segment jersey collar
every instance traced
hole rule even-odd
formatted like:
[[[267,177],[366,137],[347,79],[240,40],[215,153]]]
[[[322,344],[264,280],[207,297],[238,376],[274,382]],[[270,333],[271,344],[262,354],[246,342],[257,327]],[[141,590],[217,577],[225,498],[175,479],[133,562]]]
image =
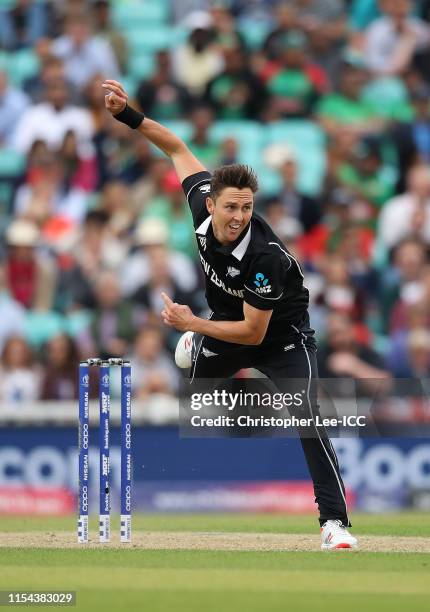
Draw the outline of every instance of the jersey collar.
[[[243,238],[239,237],[231,246],[221,246],[216,249],[217,251],[227,255],[233,255],[237,260],[241,261],[244,256],[247,249],[249,245],[251,238],[251,223],[250,221],[248,230]],[[206,235],[211,224],[212,217],[208,216],[203,222],[195,231],[196,234],[202,235]]]

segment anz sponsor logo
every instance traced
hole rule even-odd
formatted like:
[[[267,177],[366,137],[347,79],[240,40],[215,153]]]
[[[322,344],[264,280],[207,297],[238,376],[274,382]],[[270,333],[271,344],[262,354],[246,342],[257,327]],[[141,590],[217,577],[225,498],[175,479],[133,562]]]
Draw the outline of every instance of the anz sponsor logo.
[[[260,294],[266,294],[271,292],[271,286],[269,283],[269,279],[265,278],[264,274],[260,273],[257,273],[255,277],[254,284],[256,287],[255,291]]]
[[[215,270],[211,267],[209,263],[205,261],[200,253],[200,258],[205,274],[209,277],[210,281],[227,293],[232,296],[236,297],[243,298],[245,292],[242,290],[233,289],[225,285],[224,281],[219,278]]]

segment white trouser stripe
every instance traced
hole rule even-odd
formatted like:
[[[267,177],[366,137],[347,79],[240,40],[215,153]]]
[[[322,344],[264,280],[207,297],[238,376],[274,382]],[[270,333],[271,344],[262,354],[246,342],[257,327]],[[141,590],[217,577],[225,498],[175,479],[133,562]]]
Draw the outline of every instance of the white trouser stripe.
[[[307,399],[312,419],[314,423],[317,434],[321,444],[326,454],[330,464],[335,474],[339,487],[339,489],[345,505],[345,513],[347,516],[349,522],[347,503],[346,500],[338,473],[328,452],[324,442],[321,437],[317,426],[315,422],[315,417],[313,413],[312,406],[310,398],[310,388],[312,376],[312,372],[311,367],[309,356],[302,337],[301,342],[307,358],[309,371],[309,377],[307,389]]]

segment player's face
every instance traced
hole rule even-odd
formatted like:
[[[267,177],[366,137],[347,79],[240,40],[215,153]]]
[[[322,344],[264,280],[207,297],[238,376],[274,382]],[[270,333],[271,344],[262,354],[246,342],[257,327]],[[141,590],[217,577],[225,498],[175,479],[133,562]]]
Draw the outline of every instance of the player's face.
[[[225,187],[214,202],[211,197],[207,198],[207,207],[209,212],[212,216],[212,224],[215,237],[222,244],[226,245],[236,240],[240,235],[248,224],[251,218],[253,210],[253,194],[250,188],[239,189],[232,187]]]

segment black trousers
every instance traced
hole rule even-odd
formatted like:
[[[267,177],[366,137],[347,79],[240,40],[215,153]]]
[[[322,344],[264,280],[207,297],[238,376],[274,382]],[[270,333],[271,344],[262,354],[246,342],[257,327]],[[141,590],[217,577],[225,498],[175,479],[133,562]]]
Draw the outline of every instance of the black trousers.
[[[291,385],[300,381],[301,386],[305,385],[304,400],[299,410],[289,408],[289,412],[300,418],[308,418],[313,421],[319,412],[317,397],[317,382],[318,376],[316,358],[316,347],[314,339],[304,334],[297,334],[297,339],[290,343],[275,344],[268,347],[255,346],[249,347],[240,345],[232,349],[229,343],[225,352],[220,351],[216,354],[206,348],[205,341],[212,347],[211,339],[195,335],[194,341],[193,364],[190,373],[191,385],[195,379],[204,378],[222,380],[230,377],[243,368],[255,368],[268,377],[279,391],[284,393],[291,391]],[[308,467],[313,483],[315,499],[319,509],[319,520],[321,525],[329,519],[340,519],[345,526],[351,526],[349,519],[345,495],[345,488],[341,477],[337,456],[324,428],[318,427],[306,428],[306,433],[298,431]],[[222,347],[222,342],[216,345]]]

